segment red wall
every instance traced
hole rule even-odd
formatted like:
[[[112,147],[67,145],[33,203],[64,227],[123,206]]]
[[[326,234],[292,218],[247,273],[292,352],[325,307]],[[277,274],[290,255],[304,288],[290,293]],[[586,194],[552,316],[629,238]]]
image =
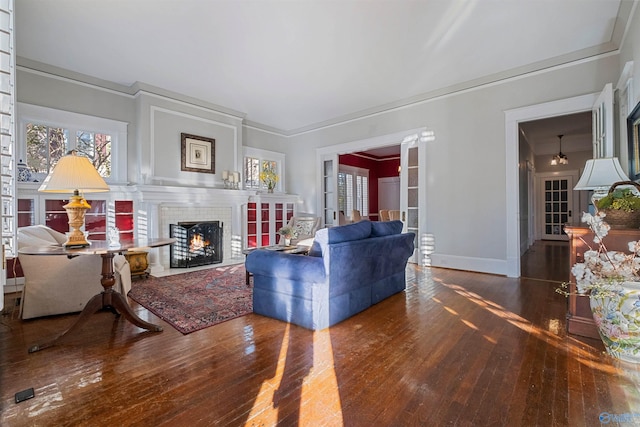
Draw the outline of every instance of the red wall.
[[[398,158],[383,160],[385,159],[375,160],[350,154],[339,155],[339,164],[365,169],[369,170],[369,211],[371,220],[377,220],[378,214],[378,179],[381,178],[398,176],[398,168],[400,165],[400,159]],[[344,213],[349,217],[351,213]]]

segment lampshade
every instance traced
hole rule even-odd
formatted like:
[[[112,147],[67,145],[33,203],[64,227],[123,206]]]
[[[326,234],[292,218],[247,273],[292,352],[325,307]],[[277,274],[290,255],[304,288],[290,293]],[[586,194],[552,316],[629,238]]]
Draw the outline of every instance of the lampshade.
[[[87,157],[79,156],[74,149],[59,160],[54,168],[45,179],[38,191],[54,193],[73,193],[68,204],[63,206],[67,213],[69,220],[70,231],[67,235],[67,240],[64,244],[65,247],[81,247],[90,245],[81,229],[84,225],[86,210],[91,208],[90,204],[78,193],[83,192],[105,192],[110,190],[108,186]]]
[[[605,188],[607,189],[614,183],[620,181],[629,181],[628,177],[623,170],[617,157],[603,158],[587,160],[584,170],[578,182],[573,190],[596,190]]]
[[[38,191],[42,192],[61,193],[69,193],[78,190],[86,193],[95,192],[104,192],[109,191],[109,187],[90,161],[87,157],[77,155],[77,152],[74,150],[62,157],[43,182]]]

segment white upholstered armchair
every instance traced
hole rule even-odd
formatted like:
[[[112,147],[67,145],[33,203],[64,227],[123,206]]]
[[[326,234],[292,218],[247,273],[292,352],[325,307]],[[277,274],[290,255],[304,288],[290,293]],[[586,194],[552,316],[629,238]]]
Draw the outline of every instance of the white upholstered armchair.
[[[21,318],[26,319],[43,316],[77,312],[81,311],[91,298],[102,291],[101,281],[102,260],[101,256],[83,255],[69,258],[65,255],[29,255],[20,253],[18,257],[24,273],[25,282],[21,300],[20,310]],[[58,246],[66,241],[66,236],[44,225],[36,225],[18,228],[18,250],[28,247]],[[118,255],[114,256],[115,284],[113,289],[126,295],[131,286],[131,280],[129,264],[124,256]]]
[[[303,246],[311,246],[316,232],[320,226],[321,217],[301,216],[294,216],[288,222],[287,226],[292,228],[294,232],[291,242],[292,245]]]

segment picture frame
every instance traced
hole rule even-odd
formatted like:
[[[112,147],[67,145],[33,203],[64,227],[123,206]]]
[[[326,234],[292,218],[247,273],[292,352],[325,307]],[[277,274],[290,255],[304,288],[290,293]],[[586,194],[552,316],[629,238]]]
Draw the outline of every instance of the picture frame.
[[[629,163],[629,177],[632,181],[636,181],[640,179],[640,103],[638,103],[627,118],[628,153]]]
[[[181,171],[208,173],[215,174],[215,139],[195,135],[186,133],[181,133]]]

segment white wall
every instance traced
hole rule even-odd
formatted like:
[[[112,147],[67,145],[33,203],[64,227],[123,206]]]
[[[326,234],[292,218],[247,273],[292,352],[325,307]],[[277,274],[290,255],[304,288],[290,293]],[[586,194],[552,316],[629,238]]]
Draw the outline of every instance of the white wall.
[[[347,142],[424,126],[435,131],[435,141],[428,144],[427,182],[422,184],[431,198],[427,202],[427,232],[435,234],[437,258],[450,260],[456,267],[489,265],[488,272],[506,274],[506,209],[505,130],[504,111],[511,109],[600,91],[606,83],[616,81],[619,73],[617,56],[609,56],[569,67],[563,67],[453,95],[409,107],[292,137],[288,173],[296,177],[292,190],[303,196],[308,204],[315,205],[315,193],[305,192],[306,188],[313,188],[315,173],[314,159],[308,155],[309,149]]]
[[[134,183],[206,187],[223,186],[222,170],[241,170],[242,148],[242,119],[207,108],[143,92],[136,95],[138,133],[135,144],[130,144],[129,180]],[[215,139],[215,174],[185,171],[181,171],[181,132]]]

